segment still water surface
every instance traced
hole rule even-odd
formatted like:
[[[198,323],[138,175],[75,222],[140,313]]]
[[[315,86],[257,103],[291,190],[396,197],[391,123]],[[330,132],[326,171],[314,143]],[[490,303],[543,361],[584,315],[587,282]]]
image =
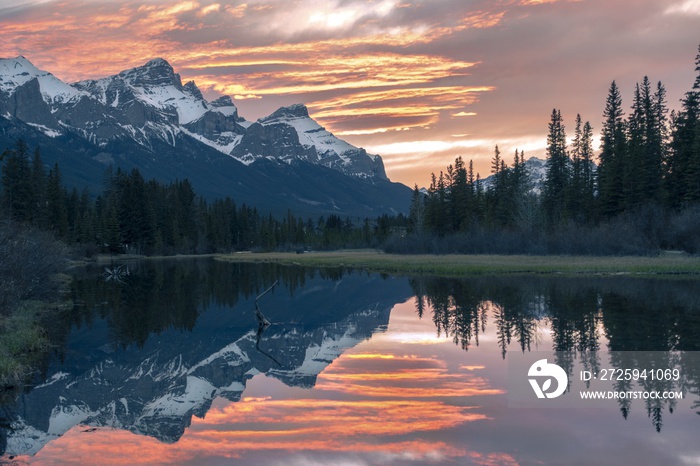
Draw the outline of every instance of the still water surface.
[[[548,350],[573,351],[583,355],[598,351],[663,351],[673,355],[700,351],[700,282],[696,280],[655,280],[639,278],[473,277],[464,280],[393,277],[360,272],[222,263],[209,260],[130,263],[128,276],[108,280],[100,267],[78,271],[71,291],[75,307],[51,325],[56,349],[35,384],[15,404],[4,407],[0,443],[4,452],[1,461],[22,464],[282,464],[286,465],[443,464],[506,465],[555,464],[700,464],[700,373],[689,370],[683,375],[684,400],[649,403],[639,400],[602,409],[515,409],[508,402],[508,354]],[[255,315],[255,298],[277,281],[275,288],[259,299],[259,308],[273,324],[261,329]]]

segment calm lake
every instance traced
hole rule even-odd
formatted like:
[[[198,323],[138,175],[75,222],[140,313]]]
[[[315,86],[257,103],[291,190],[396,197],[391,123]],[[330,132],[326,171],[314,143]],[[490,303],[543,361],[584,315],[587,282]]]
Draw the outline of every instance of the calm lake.
[[[362,272],[229,263],[205,259],[128,263],[120,276],[105,276],[103,266],[77,270],[71,291],[74,308],[50,322],[55,348],[32,387],[0,414],[0,463],[25,464],[359,465],[382,464],[534,465],[539,464],[671,465],[700,464],[700,366],[690,362],[700,349],[700,280],[617,277],[498,276],[457,279],[394,277]],[[582,367],[625,369],[609,352],[655,352],[657,368],[666,363],[680,369],[672,386],[684,393],[683,399],[619,399],[599,408],[514,407],[509,398],[509,359],[514,356],[560,351],[554,360],[573,379]],[[273,289],[258,299],[258,310],[272,325],[260,326],[255,298],[277,282]],[[627,381],[626,390],[644,385],[641,380]]]

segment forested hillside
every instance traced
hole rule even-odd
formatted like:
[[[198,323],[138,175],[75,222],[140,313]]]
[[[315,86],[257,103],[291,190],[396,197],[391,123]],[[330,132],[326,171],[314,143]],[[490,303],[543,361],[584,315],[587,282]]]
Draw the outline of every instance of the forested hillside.
[[[166,184],[154,180],[146,181],[136,168],[128,173],[118,169],[105,171],[103,192],[94,199],[86,187],[81,193],[75,188],[69,191],[62,183],[60,167],[55,165],[47,171],[42,161],[39,148],[33,151],[21,140],[3,154],[1,204],[6,215],[20,224],[51,232],[68,244],[79,246],[86,255],[98,252],[151,254],[204,253],[256,249],[268,250],[279,249],[303,250],[309,248],[376,247],[388,237],[394,224],[405,225],[405,218],[384,216],[364,221],[333,215],[312,219],[295,216],[290,211],[284,218],[277,218],[266,212],[259,212],[255,206],[238,205],[230,197],[210,202],[197,194],[188,180],[181,180]]]

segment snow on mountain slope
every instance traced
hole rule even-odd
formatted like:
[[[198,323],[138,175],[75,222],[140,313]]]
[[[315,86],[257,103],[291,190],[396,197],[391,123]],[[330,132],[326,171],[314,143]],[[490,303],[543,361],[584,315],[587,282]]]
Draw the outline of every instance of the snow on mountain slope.
[[[38,80],[42,96],[47,104],[64,103],[76,100],[87,94],[65,83],[48,72],[39,69],[23,56],[19,56],[15,58],[0,59],[0,90],[9,94],[13,92],[19,87],[34,79]]]
[[[175,73],[171,65],[164,59],[158,58],[149,61],[143,66],[123,71],[116,75],[96,80],[86,80],[73,84],[76,88],[85,90],[102,103],[114,107],[121,107],[129,103],[132,99],[136,99],[150,106],[160,110],[174,110],[177,114],[179,124],[186,124],[201,118],[211,107],[202,96],[194,82],[190,82],[183,86],[179,75]],[[236,111],[234,105],[233,114]]]
[[[158,156],[156,148],[163,142],[175,148],[185,139],[188,147],[204,144],[247,165],[263,159],[288,164],[299,161],[320,165],[359,179],[387,179],[381,158],[336,137],[311,118],[304,104],[283,107],[253,124],[238,116],[238,109],[229,96],[223,96],[208,102],[193,81],[183,84],[180,76],[166,60],[157,57],[145,64],[105,78],[81,81],[68,85],[49,73],[38,69],[23,57],[0,60],[0,114],[9,119],[17,119],[54,138],[70,132],[102,148],[108,147],[111,143],[131,140]],[[121,154],[112,154],[110,161]]]
[[[364,149],[358,148],[334,136],[310,117],[307,109],[302,103],[286,107],[282,107],[270,115],[256,121],[260,127],[250,126],[239,147],[230,154],[245,163],[251,163],[260,158],[275,159],[289,163],[295,160],[301,160],[330,168],[358,178],[377,178],[386,179],[383,163],[379,156],[368,154]],[[273,139],[280,141],[274,148],[267,147],[266,140]]]
[[[288,107],[282,107],[268,117],[262,118],[258,121],[263,125],[280,124],[285,124],[294,127],[298,135],[300,143],[305,146],[314,146],[320,158],[330,155],[329,151],[340,157],[344,163],[349,164],[351,159],[343,156],[344,152],[357,150],[358,148],[336,137],[315,121],[309,117],[307,108],[302,104],[296,104]]]

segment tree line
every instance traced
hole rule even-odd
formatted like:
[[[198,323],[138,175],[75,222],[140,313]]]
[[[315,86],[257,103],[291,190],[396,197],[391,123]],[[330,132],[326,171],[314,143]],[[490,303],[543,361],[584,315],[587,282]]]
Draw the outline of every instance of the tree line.
[[[606,100],[600,137],[601,141],[598,165],[594,164],[593,127],[577,114],[571,145],[567,141],[567,134],[560,110],[552,110],[548,130],[546,156],[546,176],[539,192],[531,187],[523,152],[516,149],[512,165],[506,164],[497,145],[491,163],[491,178],[487,184],[474,172],[473,161],[466,162],[460,157],[436,176],[433,172],[429,189],[424,193],[415,187],[409,213],[409,237],[390,239],[387,249],[395,252],[641,253],[662,249],[681,249],[694,253],[700,250],[700,84],[700,49],[695,61],[697,76],[692,88],[682,99],[680,110],[668,112],[665,86],[660,81],[654,87],[647,76],[635,86],[633,101],[627,116],[618,85],[613,80]]]
[[[119,168],[109,168],[104,176],[102,193],[95,197],[85,188],[80,192],[75,188],[70,190],[63,185],[58,163],[46,171],[39,148],[32,150],[21,140],[3,153],[1,203],[3,213],[13,220],[40,230],[51,232],[69,245],[79,245],[87,255],[97,252],[151,254],[228,252],[238,250],[290,250],[377,247],[395,230],[406,224],[405,216],[386,216],[360,221],[329,214],[316,219],[304,219],[289,212],[282,218],[259,212],[254,206],[238,205],[229,197],[211,202],[196,194],[188,179],[165,183],[154,180],[146,181],[137,169],[127,172]]]

